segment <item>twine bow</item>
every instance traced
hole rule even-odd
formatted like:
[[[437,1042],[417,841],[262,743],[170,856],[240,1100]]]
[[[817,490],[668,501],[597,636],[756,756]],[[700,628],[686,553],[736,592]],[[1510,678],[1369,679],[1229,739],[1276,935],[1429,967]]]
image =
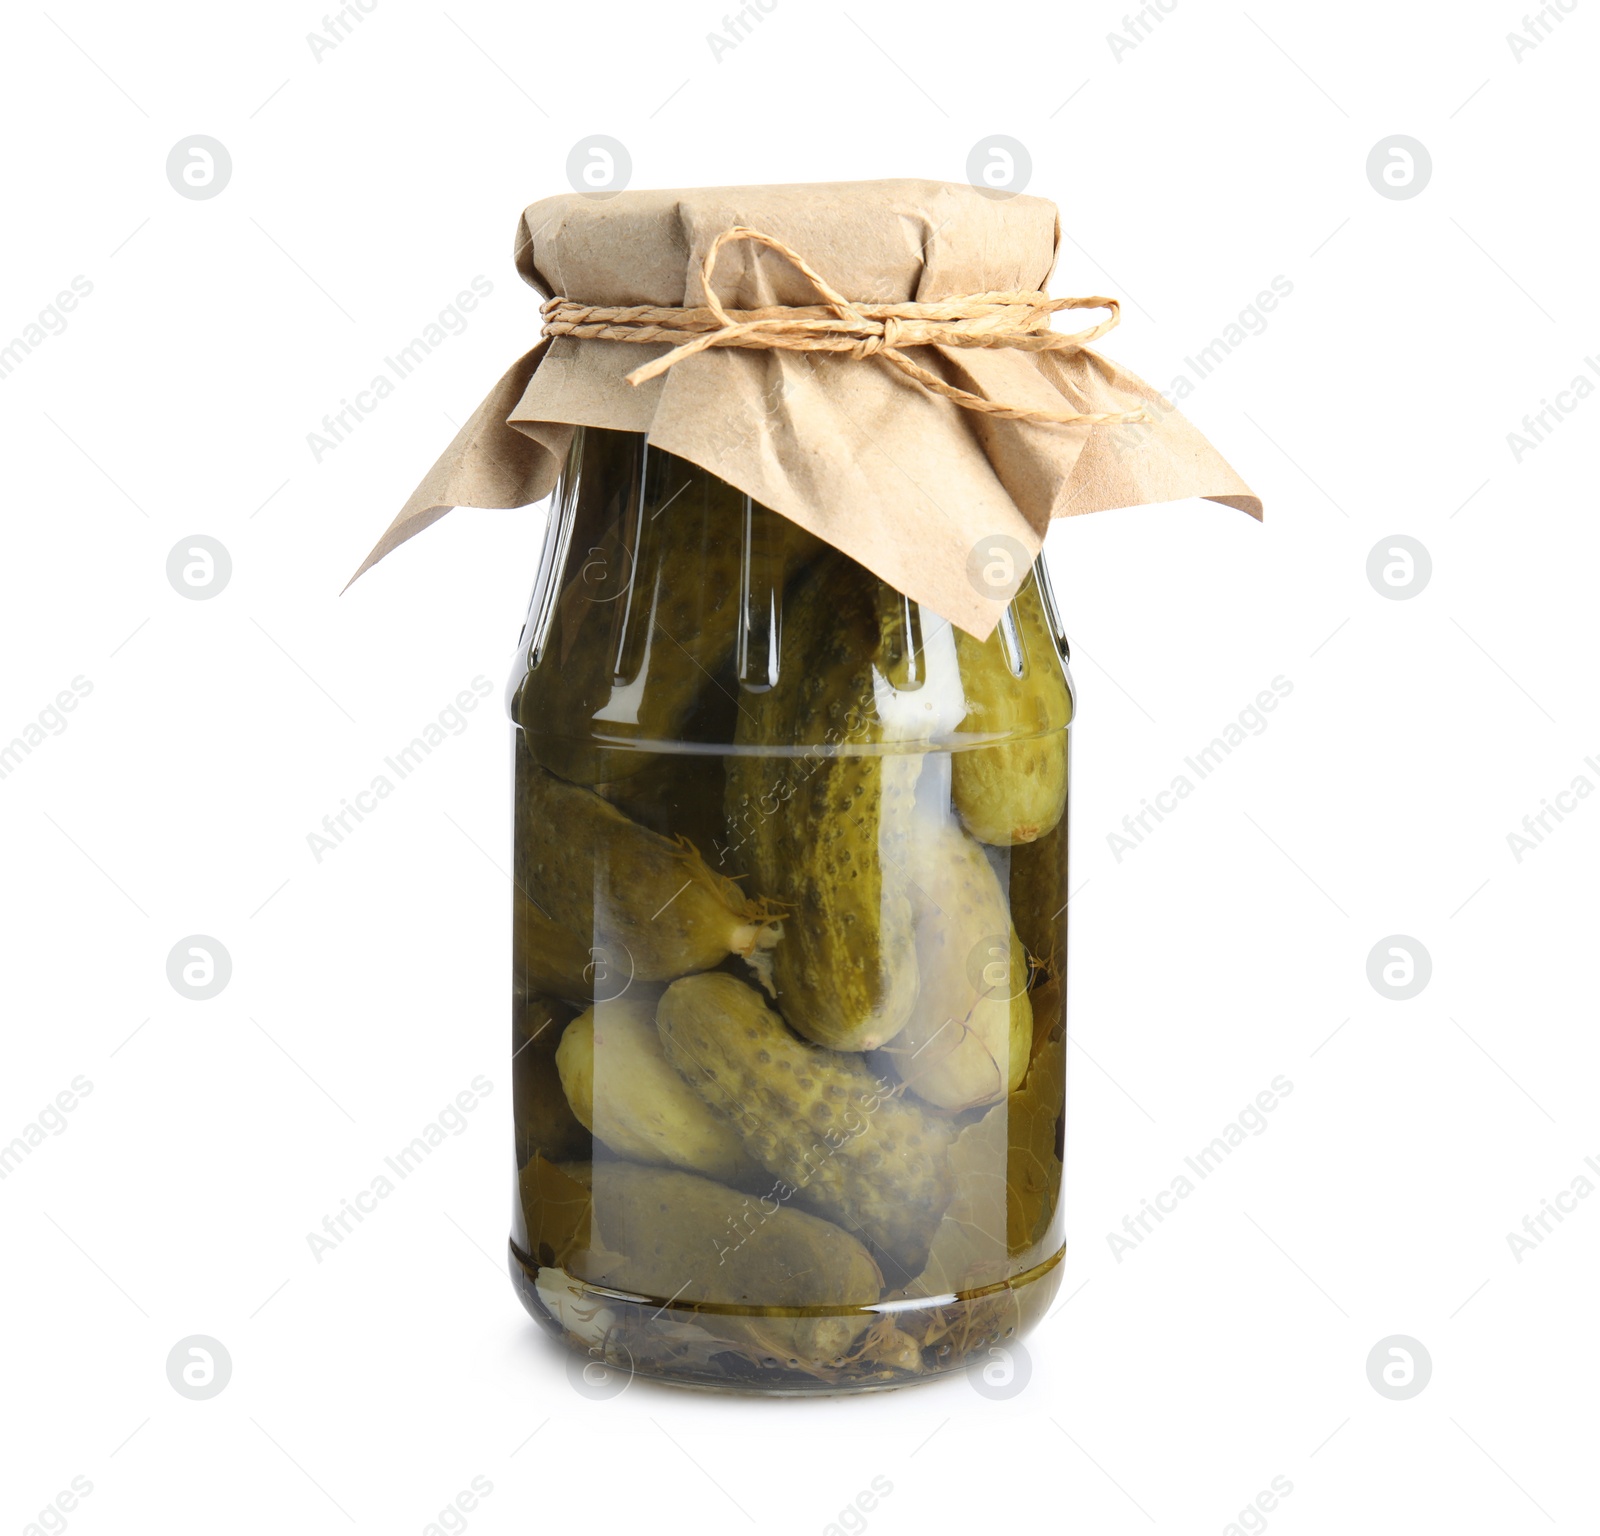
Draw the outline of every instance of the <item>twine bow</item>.
[[[701,266],[706,308],[636,305],[605,308],[553,297],[542,307],[544,335],[641,343],[676,342],[671,351],[625,375],[635,387],[709,347],[730,347],[843,353],[856,360],[877,358],[930,394],[945,398],[964,408],[1003,419],[1055,426],[1140,423],[1149,419],[1142,409],[1116,413],[1082,413],[1006,405],[953,386],[911,359],[904,348],[929,345],[1046,351],[1081,349],[1119,324],[1120,305],[1106,297],[1051,298],[1043,292],[984,292],[924,303],[874,304],[853,302],[832,288],[795,250],[774,237],[742,225],[725,230],[712,242]],[[749,240],[780,254],[811,282],[826,304],[729,311],[718,299],[712,281],[717,256],[725,243]],[[1108,318],[1074,335],[1052,331],[1048,320],[1057,310],[1108,309]]]

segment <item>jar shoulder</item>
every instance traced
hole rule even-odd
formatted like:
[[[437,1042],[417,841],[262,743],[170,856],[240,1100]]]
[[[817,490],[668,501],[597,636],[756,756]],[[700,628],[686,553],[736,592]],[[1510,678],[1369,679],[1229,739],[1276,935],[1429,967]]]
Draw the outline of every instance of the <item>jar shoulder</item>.
[[[955,748],[1040,735],[1066,728],[1074,713],[1067,645],[1042,561],[1030,573],[994,632],[981,643],[885,584],[854,561],[697,466],[650,446],[640,434],[579,428],[551,507],[544,548],[508,693],[509,710],[547,766],[578,783],[613,778],[621,755],[815,746],[847,717],[862,746],[927,745]]]

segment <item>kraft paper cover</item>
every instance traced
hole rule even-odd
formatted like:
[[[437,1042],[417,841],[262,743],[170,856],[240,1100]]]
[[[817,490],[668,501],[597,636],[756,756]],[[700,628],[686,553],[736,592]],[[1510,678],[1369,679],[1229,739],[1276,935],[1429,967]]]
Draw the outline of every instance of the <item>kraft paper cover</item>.
[[[879,361],[829,353],[710,348],[635,388],[623,375],[670,350],[668,344],[557,338],[534,347],[509,370],[450,444],[356,574],[456,506],[509,507],[536,502],[553,491],[575,424],[644,432],[651,444],[702,467],[847,553],[893,586],[980,639],[988,635],[1027,569],[1019,563],[1013,589],[995,589],[983,546],[1003,535],[1034,557],[1055,517],[1199,496],[1261,516],[1261,503],[1208,442],[1149,385],[1088,348],[1053,352],[922,346],[910,354],[949,383],[1006,405],[1094,413],[1149,408],[1150,424],[1062,427],[997,419],[927,393]],[[930,181],[892,181],[562,195],[530,205],[519,222],[514,258],[521,276],[543,295],[599,305],[703,306],[702,260],[713,239],[734,225],[749,225],[790,245],[847,298],[870,303],[929,301],[977,292],[1043,289],[1050,278],[1058,247],[1057,209],[1046,200]],[[717,295],[729,310],[820,302],[807,279],[780,256],[749,242],[724,246],[713,275]]]

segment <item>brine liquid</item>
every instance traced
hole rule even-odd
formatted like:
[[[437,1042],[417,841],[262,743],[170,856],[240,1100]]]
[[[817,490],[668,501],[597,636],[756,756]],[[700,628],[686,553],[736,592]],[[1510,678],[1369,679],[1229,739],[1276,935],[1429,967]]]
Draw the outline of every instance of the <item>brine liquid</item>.
[[[750,753],[617,751],[611,780],[578,787],[548,776],[523,730],[513,729],[517,798],[513,1052],[517,1171],[511,1273],[527,1310],[575,1349],[618,1369],[704,1387],[807,1393],[893,1386],[967,1366],[1038,1320],[1060,1282],[1068,817],[1037,841],[1005,847],[968,840],[949,796],[957,753],[836,747],[769,753],[752,781]],[[875,863],[884,928],[902,911],[964,953],[917,951],[918,1049],[836,1050],[810,1043],[791,994],[773,991],[772,956],[813,913],[770,910],[776,943],[716,954],[725,897],[732,934],[761,896],[749,877],[755,838],[780,851],[814,825],[798,814],[820,773],[849,752],[882,759],[872,772],[904,782],[909,797],[894,846],[877,823],[849,832],[851,857]],[[1027,1017],[1023,1064],[996,1052],[1017,1086],[990,1092],[976,1072],[973,1106],[933,1104],[916,1090],[980,1005],[990,1019]],[[733,1000],[727,1016],[676,1007],[700,1033],[655,1028],[668,988],[688,977],[672,998]],[[574,815],[598,810],[582,796],[596,795],[626,821]],[[553,910],[551,892],[576,892],[580,911]],[[919,848],[952,849],[958,857],[921,858]],[[750,781],[763,792],[743,797],[729,786]]]

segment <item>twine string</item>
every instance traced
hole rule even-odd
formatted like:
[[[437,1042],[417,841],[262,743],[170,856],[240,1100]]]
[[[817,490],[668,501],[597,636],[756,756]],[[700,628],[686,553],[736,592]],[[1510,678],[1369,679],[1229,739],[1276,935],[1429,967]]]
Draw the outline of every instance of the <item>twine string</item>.
[[[671,342],[673,350],[625,375],[634,387],[660,375],[687,358],[714,347],[838,353],[857,361],[877,359],[929,394],[948,399],[965,409],[1003,419],[1057,427],[1147,422],[1145,411],[1086,413],[1007,405],[953,386],[907,356],[906,348],[933,345],[961,348],[1001,348],[1034,351],[1079,350],[1119,324],[1120,304],[1102,296],[1052,298],[1042,292],[985,292],[920,303],[875,304],[852,301],[833,288],[796,250],[769,234],[736,225],[715,237],[701,265],[705,307],[587,305],[557,297],[542,305],[543,335],[640,343]],[[823,304],[728,310],[718,297],[712,279],[717,258],[725,243],[751,240],[782,256],[813,285]],[[1106,309],[1107,319],[1071,335],[1050,329],[1051,314],[1070,309]]]

